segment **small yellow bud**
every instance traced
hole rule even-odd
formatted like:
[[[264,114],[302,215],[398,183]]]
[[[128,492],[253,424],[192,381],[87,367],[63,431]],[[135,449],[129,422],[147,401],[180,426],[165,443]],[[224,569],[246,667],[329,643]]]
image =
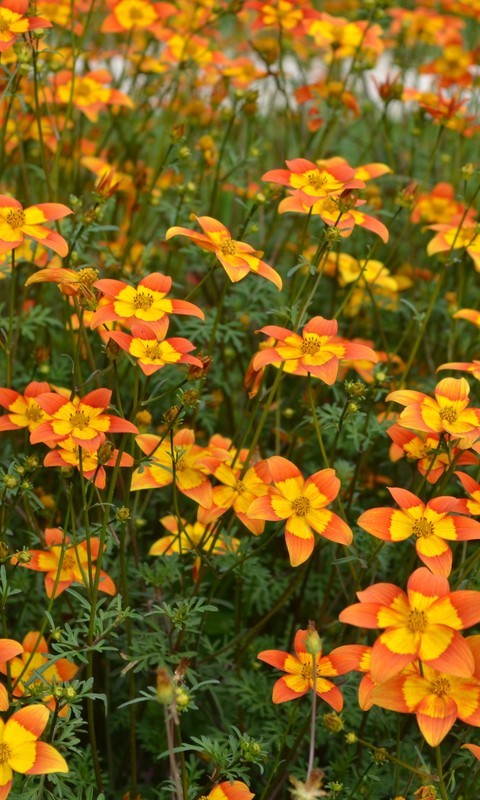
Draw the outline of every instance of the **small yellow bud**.
[[[164,668],[158,668],[156,676],[156,696],[159,702],[165,705],[169,704],[173,698],[174,688],[168,671]]]

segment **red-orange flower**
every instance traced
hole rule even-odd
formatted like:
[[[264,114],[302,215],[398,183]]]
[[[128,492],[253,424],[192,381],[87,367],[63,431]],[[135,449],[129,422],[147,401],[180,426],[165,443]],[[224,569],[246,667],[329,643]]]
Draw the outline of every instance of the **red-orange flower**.
[[[271,267],[261,260],[262,252],[256,251],[246,243],[234,240],[226,227],[216,219],[206,216],[198,217],[192,214],[193,218],[198,222],[204,233],[202,234],[187,228],[175,226],[168,229],[166,235],[167,240],[177,235],[185,235],[201,248],[214,253],[222,265],[231,281],[237,282],[243,279],[251,272],[258,274],[274,283],[278,289],[282,290],[282,280],[279,274]]]
[[[337,158],[321,160],[315,163],[302,158],[297,158],[286,162],[288,169],[276,169],[268,171],[262,176],[262,180],[281,184],[293,189],[302,203],[309,207],[313,206],[318,200],[333,196],[337,197],[345,190],[365,187],[365,182],[355,177],[355,170],[343,161],[340,164]]]
[[[388,428],[387,433],[392,440],[390,451],[390,457],[394,462],[405,456],[408,460],[417,461],[417,468],[421,475],[426,477],[427,481],[432,484],[436,483],[450,465],[454,457],[456,465],[478,464],[478,457],[473,453],[455,446],[459,442],[455,439],[445,442],[446,448],[441,447],[442,441],[439,433],[414,432],[395,424]]]
[[[244,782],[235,780],[234,782],[225,781],[215,785],[207,795],[202,795],[201,800],[252,800],[255,796]]]
[[[211,521],[219,517],[231,507],[238,518],[253,534],[258,535],[263,532],[265,523],[263,519],[254,519],[248,514],[251,504],[255,498],[266,495],[269,491],[270,473],[265,461],[259,462],[247,470],[245,474],[241,476],[242,468],[238,460],[234,468],[227,463],[222,462],[216,468],[213,474],[223,485],[213,487],[212,496],[213,506],[209,509],[199,511],[202,521]]]
[[[18,37],[23,35],[32,30],[50,28],[52,27],[51,22],[44,18],[35,16],[28,16],[28,8],[29,4],[28,0],[2,0],[0,7],[0,53],[5,51],[14,44]]]
[[[16,556],[12,557],[12,563],[17,563],[21,566],[39,572],[45,572],[45,585],[47,596],[51,597],[56,583],[55,598],[75,582],[85,586],[89,586],[89,556],[92,563],[97,560],[100,546],[100,541],[98,537],[90,537],[89,541],[83,541],[76,545],[70,544],[70,537],[58,528],[51,528],[45,530],[45,542],[48,549],[44,550],[32,550],[28,551],[31,558],[28,563],[23,561],[19,562]],[[116,595],[115,585],[112,580],[102,569],[100,575],[99,590],[110,595]],[[92,578],[95,582],[97,568],[93,564]]]
[[[26,427],[31,433],[43,422],[48,420],[49,416],[39,405],[36,399],[39,395],[52,391],[50,385],[45,382],[39,382],[33,381],[26,386],[23,394],[11,389],[5,388],[0,388],[0,403],[4,408],[8,409],[8,413],[0,417],[0,431],[13,430],[18,430]]]
[[[250,505],[247,514],[253,519],[276,521],[286,520],[285,537],[292,567],[297,566],[307,560],[312,553],[315,545],[314,532],[332,541],[347,545],[352,542],[352,531],[342,519],[326,508],[337,496],[340,488],[340,483],[333,469],[325,469],[317,472],[305,480],[300,471],[293,463],[282,457],[274,456],[264,461],[267,467],[274,485],[265,496],[258,497]]]
[[[464,541],[480,538],[480,523],[465,516],[451,514],[452,511],[466,511],[457,498],[446,496],[434,498],[426,504],[410,492],[400,488],[388,488],[391,494],[400,507],[399,510],[385,507],[369,509],[358,518],[358,525],[371,534],[386,541],[398,542],[414,536],[417,555],[434,574],[448,576],[452,566],[452,553],[447,540]]]
[[[378,583],[356,594],[361,603],[350,605],[339,614],[340,621],[365,628],[386,628],[373,645],[371,659],[371,675],[373,680],[379,683],[393,677],[418,658],[433,668],[460,677],[470,678],[474,672],[475,664],[471,650],[459,631],[480,621],[480,592],[469,590],[451,592],[447,578],[433,574],[425,567],[420,567],[410,577],[407,584],[407,593],[391,583]]]
[[[51,392],[43,394],[38,397],[37,401],[42,409],[49,415],[50,419],[40,424],[31,435],[30,440],[32,444],[44,442],[51,446],[69,437],[78,445],[90,452],[94,452],[106,440],[106,433],[124,432],[131,433],[138,433],[137,427],[127,420],[105,413],[111,398],[111,391],[106,389],[98,389],[89,393],[82,398],[76,396],[71,400]]]
[[[470,387],[467,381],[463,378],[458,379],[446,378],[437,383],[433,398],[421,392],[412,390],[398,390],[391,393],[386,397],[387,401],[394,401],[406,407],[399,416],[398,424],[407,428],[420,431],[450,434],[454,438],[460,438],[476,431],[480,425],[480,409],[468,408]]]
[[[57,448],[50,450],[46,455],[43,463],[45,467],[74,467],[79,470],[86,480],[91,480],[100,489],[104,489],[106,484],[105,466],[114,467],[117,463],[119,451],[107,442],[98,449],[91,451],[84,449],[71,438],[67,437],[59,443]],[[134,462],[132,456],[123,452],[119,461],[119,467],[132,467]]]
[[[159,38],[166,32],[162,21],[176,12],[176,8],[173,4],[165,2],[152,2],[145,0],[106,0],[111,12],[105,17],[100,30],[106,33],[121,33],[134,30],[146,30]]]
[[[133,324],[131,330],[131,336],[123,332],[110,332],[109,338],[114,340],[119,346],[138,360],[139,367],[146,375],[150,375],[168,364],[190,364],[202,368],[202,362],[194,356],[187,354],[196,347],[188,340],[181,337],[176,337],[165,339],[162,334],[158,335],[148,324]]]
[[[336,381],[340,360],[344,359],[377,362],[378,358],[374,351],[367,346],[351,342],[337,336],[338,324],[336,320],[328,320],[318,316],[312,318],[304,327],[301,335],[280,326],[266,326],[259,331],[277,339],[277,344],[259,351],[253,359],[253,370],[258,370],[269,363],[278,368],[282,364],[285,372],[304,376],[309,373],[330,385]]]
[[[50,715],[48,710],[45,706],[36,704],[22,708],[14,713],[6,722],[0,719],[0,748],[2,755],[2,768],[0,774],[0,800],[6,800],[13,784],[13,771],[28,775],[48,774],[57,772],[68,773],[68,767],[64,759],[56,749],[48,743],[37,741],[45,729]]]
[[[68,254],[68,245],[65,239],[56,232],[44,227],[45,222],[59,219],[73,213],[67,206],[56,203],[41,203],[24,209],[22,204],[13,198],[0,194],[0,255],[21,246],[26,236],[53,250],[63,257]]]
[[[336,648],[328,655],[322,656],[321,651],[314,656],[306,650],[307,630],[298,630],[295,635],[294,644],[295,655],[280,650],[266,650],[259,653],[257,658],[287,673],[278,680],[274,686],[272,698],[273,702],[277,704],[301,697],[309,692],[314,686],[314,665],[316,666],[315,689],[317,695],[331,706],[338,712],[343,709],[343,696],[338,688],[328,677],[341,675],[353,669],[351,655],[349,646]]]
[[[186,301],[171,299],[166,297],[172,285],[172,278],[159,273],[151,273],[139,281],[136,288],[120,280],[102,279],[96,282],[94,286],[105,295],[107,302],[101,304],[91,319],[90,326],[94,328],[102,324],[116,320],[128,327],[137,322],[146,323],[159,335],[165,335],[168,328],[170,314],[192,315],[204,320],[203,311],[192,303]]]
[[[127,95],[118,90],[105,85],[112,81],[112,77],[108,70],[99,69],[82,75],[74,75],[68,70],[62,70],[55,75],[53,84],[53,98],[56,103],[67,105],[72,102],[91,122],[97,122],[100,112],[107,109],[109,105],[125,106],[131,109],[134,108],[134,102]]]
[[[398,675],[372,688],[370,698],[374,704],[387,709],[403,713],[415,713],[420,730],[428,744],[435,748],[442,741],[451,729],[457,718],[470,725],[480,726],[480,682],[476,677],[468,678],[456,676],[435,670],[426,664],[422,664],[422,672],[417,668],[405,674]]]

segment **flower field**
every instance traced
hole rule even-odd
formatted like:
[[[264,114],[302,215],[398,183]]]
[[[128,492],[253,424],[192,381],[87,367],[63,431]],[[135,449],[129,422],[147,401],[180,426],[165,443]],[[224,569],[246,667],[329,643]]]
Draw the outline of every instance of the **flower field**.
[[[0,800],[424,800],[479,800],[480,786],[480,1],[470,0],[0,0]]]

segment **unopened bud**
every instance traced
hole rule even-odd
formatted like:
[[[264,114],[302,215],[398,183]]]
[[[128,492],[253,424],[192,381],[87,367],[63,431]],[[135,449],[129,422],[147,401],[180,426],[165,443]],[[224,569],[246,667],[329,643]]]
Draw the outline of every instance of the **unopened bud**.
[[[159,702],[165,705],[169,704],[173,698],[174,688],[168,671],[164,668],[158,668],[156,675],[156,696]]]
[[[322,720],[323,724],[327,731],[333,733],[337,733],[343,730],[344,724],[342,717],[334,712],[323,714]]]
[[[305,643],[306,652],[313,656],[318,655],[322,650],[322,643],[313,621],[309,621],[308,626]]]
[[[120,522],[124,522],[128,521],[131,517],[130,511],[127,507],[123,506],[116,510],[116,515],[115,513],[116,520]]]
[[[99,447],[98,452],[98,463],[103,465],[108,463],[112,457],[114,453],[115,449],[113,443],[106,441]]]

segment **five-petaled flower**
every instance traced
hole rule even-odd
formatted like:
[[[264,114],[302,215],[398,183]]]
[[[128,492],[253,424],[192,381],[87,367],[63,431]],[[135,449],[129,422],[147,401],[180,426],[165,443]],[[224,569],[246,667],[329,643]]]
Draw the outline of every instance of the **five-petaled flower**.
[[[313,551],[315,544],[314,532],[329,540],[346,545],[351,544],[353,536],[351,529],[341,518],[326,508],[337,496],[340,488],[340,482],[333,469],[325,469],[317,472],[305,480],[299,469],[291,462],[282,457],[274,456],[265,460],[273,485],[265,496],[256,498],[250,505],[247,514],[253,519],[276,521],[286,520],[285,534],[286,542],[292,566],[298,566],[309,558]]]
[[[288,169],[278,169],[270,170],[262,176],[262,180],[281,184],[290,188],[305,206],[313,206],[318,200],[330,197],[337,197],[344,191],[348,189],[365,188],[365,182],[355,177],[355,170],[342,160],[340,164],[336,158],[322,160],[314,163],[302,158],[297,158],[286,162]]]
[[[0,718],[0,800],[6,800],[13,784],[13,773],[17,772],[27,775],[39,775],[59,772],[64,773],[69,772],[67,764],[62,756],[52,745],[38,740],[47,725],[50,714],[46,706],[36,704],[22,708],[14,713],[6,722]]]
[[[475,435],[480,425],[480,409],[474,408],[468,408],[470,387],[465,379],[444,378],[438,383],[434,392],[434,398],[415,390],[398,390],[391,392],[385,400],[396,402],[407,407],[401,413],[398,420],[398,424],[406,428],[420,431],[450,434],[452,438],[460,438],[470,435]]]
[[[457,498],[448,496],[436,497],[426,504],[409,491],[399,488],[388,488],[391,494],[401,509],[375,508],[366,511],[358,518],[358,525],[371,534],[383,540],[395,542],[402,541],[412,536],[416,538],[415,545],[418,556],[434,574],[448,576],[452,566],[452,553],[447,540],[464,541],[480,538],[480,523],[462,515],[455,515],[449,512],[461,511],[468,512]]]
[[[38,404],[51,418],[41,424],[32,432],[30,440],[32,444],[44,442],[51,446],[69,437],[79,446],[90,452],[96,451],[106,438],[106,433],[138,433],[137,427],[127,420],[112,415],[104,412],[110,403],[111,391],[103,388],[92,391],[82,398],[75,397],[71,400],[51,392],[40,395],[37,399]]]
[[[243,279],[251,272],[256,273],[274,283],[278,289],[282,290],[282,280],[279,274],[271,267],[261,260],[262,252],[256,251],[249,245],[243,242],[234,240],[229,231],[222,223],[212,217],[204,216],[198,217],[192,214],[192,216],[201,226],[203,233],[199,233],[187,228],[175,226],[168,229],[166,235],[167,240],[177,235],[185,235],[201,248],[214,253],[222,265],[229,278],[233,282],[237,282]]]
[[[26,386],[23,394],[14,390],[6,388],[0,388],[0,404],[8,410],[8,413],[0,417],[0,431],[25,429],[27,427],[31,434],[41,423],[49,420],[49,415],[41,408],[36,399],[39,395],[51,391],[50,385],[46,382],[39,382],[33,381]]]
[[[472,590],[463,590],[451,592],[447,578],[433,574],[424,566],[412,572],[407,584],[407,592],[390,583],[378,583],[356,594],[361,603],[350,605],[340,613],[339,618],[342,622],[366,628],[385,628],[384,633],[379,636],[373,646],[371,658],[371,674],[373,681],[381,683],[399,673],[417,658],[437,670],[461,677],[471,678],[475,665],[471,649],[458,631],[480,622],[480,592]]]
[[[28,0],[2,0],[0,7],[0,53],[2,53],[12,46],[19,37],[30,31],[40,29],[51,28],[53,24],[46,19],[41,17],[27,15],[29,4]]]
[[[74,212],[65,205],[57,203],[42,203],[26,208],[18,201],[11,197],[0,195],[0,255],[21,246],[26,236],[53,250],[63,257],[68,254],[68,245],[65,239],[56,232],[44,227],[45,222],[60,219]]]
[[[255,796],[244,782],[236,780],[232,782],[225,781],[215,785],[209,792],[207,795],[201,795],[200,800],[252,800]]]
[[[336,320],[327,320],[319,315],[309,320],[300,334],[278,326],[266,326],[259,331],[278,340],[274,346],[261,349],[253,358],[253,369],[257,371],[266,365],[271,364],[277,368],[283,365],[284,372],[304,376],[310,374],[330,385],[335,382],[341,360],[360,360],[376,363],[378,359],[376,354],[370,347],[349,341],[337,336],[338,324]]]
[[[196,357],[188,354],[196,347],[190,341],[182,337],[173,337],[166,340],[162,334],[158,335],[148,324],[134,324],[131,329],[132,335],[119,331],[109,333],[109,338],[113,340],[124,350],[137,359],[139,367],[145,375],[150,375],[168,364],[188,364],[196,366],[202,369],[203,363]]]
[[[352,654],[350,646],[341,646],[331,651],[329,655],[322,656],[321,651],[316,654],[309,653],[306,648],[307,630],[298,630],[295,635],[294,644],[295,655],[280,650],[266,650],[259,653],[257,658],[287,673],[278,680],[274,686],[272,698],[274,703],[280,703],[301,697],[315,687],[316,694],[338,712],[343,709],[343,697],[337,686],[327,678],[344,674],[356,667],[356,660]]]
[[[48,549],[42,550],[29,550],[30,561],[20,561],[17,556],[12,556],[12,563],[40,572],[45,572],[45,585],[47,596],[56,598],[74,582],[86,586],[90,586],[90,579],[95,582],[97,569],[94,563],[98,557],[100,549],[100,541],[98,537],[92,537],[77,544],[72,544],[69,536],[59,528],[51,528],[45,530],[45,543]],[[116,595],[115,583],[102,569],[100,573],[99,590],[110,595]]]
[[[186,301],[167,298],[167,294],[171,290],[172,279],[160,273],[151,273],[140,280],[136,287],[130,285],[122,281],[110,279],[101,279],[93,285],[105,295],[105,302],[101,302],[93,316],[90,323],[91,328],[95,328],[99,325],[113,321],[117,321],[128,327],[137,322],[146,323],[160,336],[165,336],[168,328],[170,314],[192,315],[204,320],[203,311],[195,305]]]

